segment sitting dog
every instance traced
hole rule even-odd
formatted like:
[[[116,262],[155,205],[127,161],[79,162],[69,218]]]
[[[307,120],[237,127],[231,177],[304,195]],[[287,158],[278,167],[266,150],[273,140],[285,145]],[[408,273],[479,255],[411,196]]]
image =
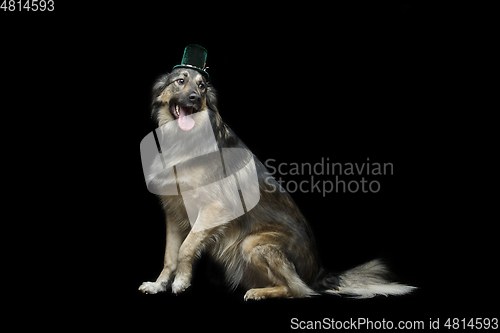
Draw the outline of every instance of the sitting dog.
[[[347,294],[362,298],[378,295],[401,295],[410,292],[414,287],[388,282],[384,277],[388,270],[380,260],[374,260],[336,276],[325,271],[320,264],[313,235],[310,226],[290,196],[270,175],[264,166],[247,148],[221,119],[218,111],[215,91],[209,82],[204,63],[190,58],[186,47],[183,64],[175,67],[173,71],[160,77],[153,89],[152,117],[158,123],[155,140],[165,142],[158,147],[160,152],[152,162],[152,167],[148,181],[155,184],[161,202],[166,213],[166,246],[163,269],[155,282],[144,282],[139,288],[141,292],[152,294],[165,291],[171,282],[172,293],[178,294],[190,286],[194,257],[207,252],[224,267],[227,281],[232,287],[241,286],[247,289],[244,300],[253,300],[284,297],[306,297],[324,292],[338,294]],[[202,47],[190,45],[192,51],[206,52]],[[245,191],[258,194],[253,196],[246,196]],[[244,207],[235,214],[235,206]]]

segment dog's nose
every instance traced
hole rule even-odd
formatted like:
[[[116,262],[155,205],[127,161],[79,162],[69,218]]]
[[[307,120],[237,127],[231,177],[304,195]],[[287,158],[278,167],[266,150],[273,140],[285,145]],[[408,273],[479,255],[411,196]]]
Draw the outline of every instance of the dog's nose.
[[[189,95],[189,100],[192,102],[200,102],[201,100],[201,96],[195,93],[193,93]]]

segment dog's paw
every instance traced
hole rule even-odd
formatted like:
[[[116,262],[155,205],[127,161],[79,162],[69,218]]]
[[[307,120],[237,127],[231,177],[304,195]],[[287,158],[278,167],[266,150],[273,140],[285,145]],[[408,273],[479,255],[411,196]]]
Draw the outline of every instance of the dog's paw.
[[[174,294],[178,294],[186,290],[190,285],[190,283],[189,278],[186,277],[182,275],[177,275],[173,283],[172,284],[172,291]]]
[[[162,282],[144,282],[138,289],[142,292],[146,294],[155,294],[159,292],[162,292],[166,290],[166,284]]]
[[[250,300],[262,300],[266,298],[264,294],[258,289],[251,289],[247,291],[244,297],[244,299],[245,301]]]

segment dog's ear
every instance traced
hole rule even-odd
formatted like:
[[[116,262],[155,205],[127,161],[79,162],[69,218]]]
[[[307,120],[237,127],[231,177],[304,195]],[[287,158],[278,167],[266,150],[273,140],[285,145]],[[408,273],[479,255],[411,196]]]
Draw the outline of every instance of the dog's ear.
[[[154,104],[157,98],[165,88],[168,80],[169,74],[170,73],[166,73],[166,74],[160,76],[155,83],[152,90],[152,104]]]
[[[211,109],[213,112],[218,113],[217,104],[216,90],[215,89],[210,83],[207,83],[206,103],[209,109]]]
[[[158,100],[158,97],[166,87],[168,81],[169,75],[169,73],[166,73],[158,78],[153,87],[152,92],[152,103],[151,118],[155,126],[157,124],[158,120],[158,114],[159,110],[162,105],[161,101]]]

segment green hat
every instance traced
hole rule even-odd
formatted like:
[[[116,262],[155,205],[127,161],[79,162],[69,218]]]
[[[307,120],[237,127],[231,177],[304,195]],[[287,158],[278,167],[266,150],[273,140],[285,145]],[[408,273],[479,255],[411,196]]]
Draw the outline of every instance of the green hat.
[[[173,67],[173,69],[180,68],[190,68],[196,70],[207,77],[208,79],[209,75],[205,70],[206,66],[207,50],[201,46],[194,44],[190,44],[185,48],[181,64]]]

